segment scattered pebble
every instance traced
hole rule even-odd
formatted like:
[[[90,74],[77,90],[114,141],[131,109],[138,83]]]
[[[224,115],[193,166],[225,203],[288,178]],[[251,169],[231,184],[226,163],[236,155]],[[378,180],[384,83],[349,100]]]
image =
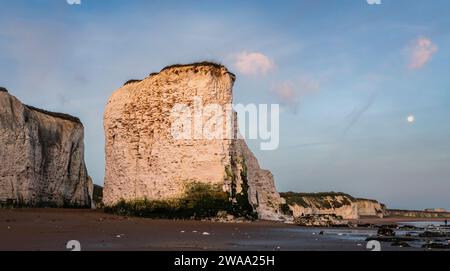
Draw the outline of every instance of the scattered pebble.
[[[120,234],[115,236],[117,237],[115,238],[121,238],[126,235],[124,234]]]
[[[185,231],[183,230],[181,231],[179,232],[181,233],[185,233]]]
[[[192,230],[192,233],[196,233],[198,232],[194,230],[193,232]]]
[[[201,234],[206,236],[211,234],[207,232],[204,232]]]

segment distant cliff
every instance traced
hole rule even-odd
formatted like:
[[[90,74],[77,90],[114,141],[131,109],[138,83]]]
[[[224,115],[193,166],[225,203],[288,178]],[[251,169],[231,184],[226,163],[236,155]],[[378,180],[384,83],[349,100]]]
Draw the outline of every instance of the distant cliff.
[[[18,99],[8,93],[6,89],[0,87],[0,204],[24,206],[91,207],[92,199],[92,182],[87,172],[84,160],[84,128],[79,119],[65,114],[50,112],[22,104]]]
[[[416,218],[441,218],[445,219],[446,218],[450,218],[450,212],[436,211],[429,211],[409,210],[402,210],[390,209],[389,211],[388,209],[389,215],[389,217],[395,217]]]
[[[386,213],[385,206],[374,200],[362,199],[357,199],[348,194],[332,192],[326,193],[300,193],[289,192],[285,193],[281,193],[281,195],[286,201],[294,217],[300,217],[310,215],[334,215],[346,220],[355,220],[365,216],[372,217],[384,217]]]

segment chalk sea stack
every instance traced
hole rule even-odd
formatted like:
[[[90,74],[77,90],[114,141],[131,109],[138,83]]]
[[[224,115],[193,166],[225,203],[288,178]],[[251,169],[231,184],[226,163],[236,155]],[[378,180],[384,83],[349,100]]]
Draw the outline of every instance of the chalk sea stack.
[[[4,88],[0,88],[0,204],[5,205],[35,207],[91,207],[93,185],[86,168],[84,160],[84,127],[78,118],[64,114],[50,112],[22,104],[17,98],[9,94]]]
[[[107,105],[104,116],[104,123],[106,147],[106,169],[104,195],[103,199],[106,206],[112,206],[123,200],[130,201],[141,199],[162,201],[183,198],[186,194],[186,189],[193,183],[207,184],[217,188],[228,195],[230,204],[240,204],[244,201],[255,211],[260,219],[271,220],[280,220],[283,216],[280,212],[280,207],[284,202],[276,190],[272,174],[268,171],[261,169],[256,158],[242,139],[175,139],[170,132],[175,121],[171,113],[176,104],[186,104],[190,109],[194,107],[194,97],[201,97],[203,106],[213,104],[225,107],[232,104],[232,90],[236,77],[223,66],[213,63],[204,62],[185,65],[176,65],[164,68],[160,73],[154,73],[143,80],[131,80],[111,95]],[[212,119],[205,117],[201,119],[203,125]]]

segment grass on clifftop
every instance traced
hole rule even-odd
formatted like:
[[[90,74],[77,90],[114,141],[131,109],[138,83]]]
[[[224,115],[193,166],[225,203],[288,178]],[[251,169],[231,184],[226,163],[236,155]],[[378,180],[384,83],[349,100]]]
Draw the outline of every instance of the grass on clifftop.
[[[374,203],[380,203],[376,200],[372,199],[360,198],[356,198],[356,201],[366,201]]]
[[[160,200],[138,199],[129,201],[122,200],[112,207],[105,207],[106,212],[120,215],[168,219],[199,219],[212,218],[217,216],[218,212],[223,211],[236,217],[243,217],[253,219],[249,215],[240,208],[231,202],[228,193],[223,192],[219,186],[204,183],[194,182],[187,185],[185,189],[185,196],[180,198],[169,200]]]
[[[50,116],[54,117],[59,118],[70,121],[80,124],[82,124],[81,120],[77,117],[72,116],[67,114],[61,113],[53,112],[27,105],[23,105],[25,106],[30,110],[34,111]]]
[[[137,79],[131,79],[129,80],[122,85],[125,86],[129,84],[136,83],[138,83],[142,81],[143,80]]]
[[[220,63],[208,61],[204,61],[200,62],[196,62],[188,64],[175,64],[164,67],[161,71],[161,72],[166,70],[174,68],[189,67],[194,66],[192,67],[205,66],[211,66],[219,69],[224,68],[226,69],[226,67]]]
[[[170,69],[188,67],[195,67],[208,66],[213,67],[218,69],[225,68],[231,76],[235,82],[236,78],[236,75],[228,70],[227,67],[219,63],[211,61],[203,61],[201,62],[197,62],[186,64],[177,64],[169,65],[165,67],[159,72],[153,72],[149,74],[149,77],[155,76],[162,72]],[[128,80],[124,85],[124,86],[129,84],[139,82],[143,80],[135,79],[131,79],[133,80]]]
[[[303,193],[287,192],[285,193],[280,193],[281,197],[285,198],[287,204],[291,205],[296,204],[300,206],[306,207],[310,207],[308,203],[304,199],[308,199],[315,202],[324,208],[339,208],[344,205],[348,205],[356,199],[350,195],[344,193],[338,192],[333,192],[311,193]],[[330,201],[325,199],[328,197],[334,198],[339,196],[345,197],[341,203],[335,200]]]
[[[203,61],[201,62],[197,62],[186,64],[175,64],[164,67],[161,71],[162,72],[169,69],[187,67],[193,67],[210,66],[218,69],[225,68],[232,77],[234,81],[235,79],[236,81],[236,75],[228,70],[228,68],[222,64],[216,62],[208,61]]]

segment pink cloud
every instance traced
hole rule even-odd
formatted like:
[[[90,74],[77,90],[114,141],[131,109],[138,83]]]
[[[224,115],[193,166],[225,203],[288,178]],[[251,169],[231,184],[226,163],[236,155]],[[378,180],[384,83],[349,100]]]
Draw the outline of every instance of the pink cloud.
[[[408,67],[411,69],[419,69],[423,67],[431,60],[433,55],[438,51],[438,47],[428,38],[424,37],[419,37],[413,44],[410,49],[410,62]]]
[[[303,96],[317,92],[320,90],[320,86],[319,82],[309,78],[302,77],[297,80],[293,81],[286,81],[279,83],[275,84],[272,89],[272,94],[273,92],[281,105],[292,108],[295,111],[300,102],[300,100]]]
[[[271,71],[275,69],[276,65],[273,61],[263,54],[258,52],[242,52],[236,56],[235,66],[239,72],[245,75],[265,75]]]

